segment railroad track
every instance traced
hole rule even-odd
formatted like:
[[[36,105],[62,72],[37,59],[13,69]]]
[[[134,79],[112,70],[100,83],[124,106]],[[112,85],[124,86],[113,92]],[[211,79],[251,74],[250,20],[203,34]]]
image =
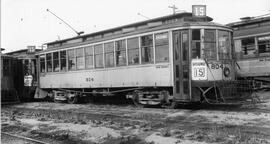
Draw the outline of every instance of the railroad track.
[[[34,139],[26,137],[13,134],[5,132],[1,132],[1,138],[2,136],[1,141],[2,143],[15,143],[13,142],[18,143],[22,143],[20,142],[27,143],[25,142],[36,144],[49,144],[49,143]],[[3,141],[3,139],[5,136],[6,138],[9,137],[9,139],[8,141],[4,142]],[[12,139],[11,141],[10,139],[11,137]]]

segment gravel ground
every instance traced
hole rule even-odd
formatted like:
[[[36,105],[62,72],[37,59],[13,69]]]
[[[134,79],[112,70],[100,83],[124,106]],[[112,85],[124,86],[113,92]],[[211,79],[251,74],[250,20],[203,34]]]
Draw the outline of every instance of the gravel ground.
[[[224,144],[243,143],[243,144],[250,143],[270,143],[270,92],[259,93],[264,103],[245,105],[241,107],[213,107],[201,109],[170,109],[148,108],[138,108],[128,105],[85,104],[78,104],[74,105],[62,103],[39,102],[29,103],[24,103],[7,106],[2,106],[1,117],[2,131],[29,137],[52,143],[80,143],[125,144],[143,144],[147,143],[152,144],[173,144],[177,143],[190,144],[220,143]]]

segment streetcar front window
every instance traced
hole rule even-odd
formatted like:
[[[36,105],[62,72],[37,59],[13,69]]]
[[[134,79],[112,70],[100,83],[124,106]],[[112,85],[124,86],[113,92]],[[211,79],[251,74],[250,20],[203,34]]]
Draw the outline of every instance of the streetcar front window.
[[[193,30],[192,31],[192,58],[200,58],[201,42],[200,37],[201,39],[200,30],[201,29],[195,29]]]
[[[227,31],[218,31],[218,51],[219,59],[222,60],[228,59],[232,58],[230,56],[230,43],[229,32]]]
[[[204,41],[205,57],[206,59],[215,60],[217,59],[216,46],[216,30],[205,30],[204,33]]]

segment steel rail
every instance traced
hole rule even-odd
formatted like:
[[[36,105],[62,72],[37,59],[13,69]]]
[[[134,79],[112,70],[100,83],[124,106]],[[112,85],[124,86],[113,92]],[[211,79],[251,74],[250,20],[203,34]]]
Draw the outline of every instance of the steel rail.
[[[1,132],[1,136],[3,134],[13,137],[20,139],[31,141],[39,144],[49,144],[49,143],[41,141],[26,137],[13,134],[12,134],[5,132]]]

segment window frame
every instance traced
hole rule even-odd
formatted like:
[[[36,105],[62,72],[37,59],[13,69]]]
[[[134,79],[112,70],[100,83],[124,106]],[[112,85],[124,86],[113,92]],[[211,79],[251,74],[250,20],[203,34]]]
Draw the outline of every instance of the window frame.
[[[94,47],[92,44],[91,46],[87,46],[84,48],[85,56],[85,69],[94,69],[95,68],[95,64],[94,59],[95,61],[94,54]],[[87,63],[87,59],[89,56],[89,59],[93,59],[91,60],[92,64],[91,67],[88,67]],[[90,49],[91,53],[89,55],[86,51],[86,49]]]
[[[128,38],[127,41],[127,55],[128,65],[136,65],[140,64],[140,40],[139,42],[140,37],[131,37],[133,38]],[[134,47],[129,45],[129,41],[131,40],[135,40],[136,38],[136,42],[134,42],[138,44],[135,46]],[[136,60],[136,57],[129,57],[131,56],[131,52],[135,52],[133,51],[137,51],[135,55],[137,54],[138,55]],[[132,63],[130,62],[135,61]]]
[[[190,39],[191,43],[191,49],[190,47],[191,51],[191,58],[193,59],[199,57],[197,58],[201,58],[202,54],[202,50],[201,52],[202,48],[201,44],[202,42],[202,37],[201,39],[203,29],[201,28],[198,28],[194,29],[189,29],[191,30],[190,34],[191,32],[191,41]],[[193,32],[194,31],[196,30],[199,30],[200,34],[199,35],[199,39],[192,39],[194,38],[193,35],[194,35]],[[196,57],[193,56],[194,52],[193,51],[195,50],[196,52]],[[192,48],[194,47],[197,49],[194,49]],[[198,45],[199,47],[199,48],[197,47]],[[197,53],[198,51],[199,53],[199,54]]]
[[[126,39],[122,39],[115,41],[115,63],[116,67],[125,66],[127,66],[127,47],[126,43],[127,45]],[[122,61],[120,61],[120,57],[119,59],[120,56],[124,56],[123,57]],[[121,44],[118,44],[118,42],[121,42]],[[122,62],[125,62],[123,63],[119,63]]]
[[[244,37],[246,38],[241,38],[240,40],[241,50],[241,54],[243,58],[245,58],[256,57],[257,49],[256,42],[257,44],[256,39],[256,37]],[[252,38],[252,42],[249,42],[253,44],[247,44],[243,45],[243,41],[246,40],[248,40],[249,39],[251,40]],[[245,51],[246,51],[247,51],[247,55],[246,53],[245,55]],[[248,52],[253,52],[250,54]],[[252,49],[249,48],[251,47]],[[248,49],[246,50],[244,49]]]
[[[166,30],[166,32],[155,33],[154,36],[154,55],[155,63],[165,63],[170,61],[169,46],[169,34]],[[166,48],[167,54],[166,52],[167,59],[159,61],[158,62],[158,58],[157,51],[161,49],[159,48],[164,49],[163,45],[164,46],[166,46],[167,50]],[[159,35],[163,35],[165,34],[167,38],[163,41],[166,41],[165,43],[163,42],[161,44],[157,43],[157,36]],[[161,51],[163,52],[165,51]],[[165,53],[161,53],[163,54]]]
[[[104,50],[105,64],[105,68],[108,68],[115,67],[115,42],[113,41],[109,42],[104,43]],[[112,56],[111,62],[112,60],[112,65],[107,65],[107,60],[108,60],[107,56]],[[107,51],[107,45],[109,45],[109,46],[108,48],[111,48],[111,51],[110,49],[108,50]],[[109,60],[110,62],[110,59]]]
[[[94,67],[98,69],[104,68],[104,45],[102,42],[101,44],[97,44],[93,46],[94,48],[94,57],[95,61],[94,59],[95,64],[94,62]],[[102,60],[101,64],[100,62],[101,66],[96,65],[99,64],[96,62],[98,62],[96,58],[98,57],[96,56],[101,56],[103,57],[99,60]],[[96,52],[96,48],[103,50],[97,53]]]
[[[49,73],[53,72],[52,69],[53,69],[52,60],[52,53],[46,53],[45,56],[46,54],[46,72]],[[48,62],[50,62],[50,64],[51,66],[50,65],[51,69],[50,72],[49,70],[48,72]],[[47,55],[51,55],[49,60],[49,58],[47,58]]]
[[[55,72],[59,72],[60,70],[60,55],[59,51],[54,51],[56,52],[52,52],[52,58],[53,56],[52,65],[53,67],[52,68],[53,70],[51,71]],[[58,62],[58,67],[54,67],[56,66],[55,62]],[[55,58],[55,53],[57,56],[57,58]]]
[[[76,58],[75,49],[68,49],[67,51],[67,55],[68,59],[67,57],[68,61],[68,71],[75,71],[76,69]],[[74,62],[74,68],[72,67],[70,67],[70,61],[68,60],[72,59]],[[72,51],[73,51],[73,56],[71,57],[69,52]]]
[[[154,34],[148,34],[146,35],[140,36],[140,50],[141,64],[149,64],[154,63]],[[149,51],[150,55],[148,53],[148,57],[147,59],[144,52],[144,56],[143,54],[143,48],[145,52],[146,51],[148,51],[144,49],[147,48],[151,51]],[[144,42],[142,41],[144,41],[143,38],[144,37],[148,37],[150,38],[150,42]],[[146,44],[144,45],[143,43],[144,43]],[[152,43],[151,41],[152,39]],[[147,60],[148,58],[148,62]]]
[[[46,54],[43,54],[39,55],[39,64],[40,62],[39,69],[40,73],[46,73]],[[42,71],[42,63],[44,63],[44,71]],[[43,55],[44,56],[43,59],[45,60],[42,61],[41,59]]]
[[[68,66],[67,62],[68,64],[67,58],[68,60],[67,55],[67,50],[63,50],[59,51],[59,53],[60,57],[59,55],[60,59],[60,72],[64,72],[68,70]],[[63,65],[62,60],[66,60],[64,61],[65,65],[65,69],[62,69],[63,67],[62,63]],[[61,54],[63,52],[65,52],[65,57],[63,58]]]
[[[218,33],[216,34],[218,38],[217,43],[218,43],[217,46],[218,46],[217,48],[218,60],[228,60],[232,58],[231,53],[231,44],[230,40],[231,42],[230,36],[230,32],[225,30],[218,29]],[[221,57],[221,54],[227,54],[223,52],[224,53],[220,52],[221,50],[220,33],[222,32],[226,32],[227,34],[227,40],[224,42],[227,43],[227,47],[226,51],[227,51],[228,58],[227,59],[225,55],[225,58],[224,55],[222,59]],[[226,45],[225,46],[226,48]]]
[[[218,38],[217,36],[218,30],[216,29],[212,29],[208,28],[206,29],[202,29],[204,30],[203,33],[203,38],[202,43],[203,41],[203,47],[204,51],[203,52],[204,58],[208,59],[209,60],[218,60],[218,47],[217,49],[218,45],[217,38]],[[205,39],[206,35],[206,31],[207,31],[211,32],[210,31],[214,32],[214,36],[212,40],[211,39],[206,41]],[[206,55],[206,51],[213,52],[213,54],[209,54],[214,56],[212,57],[208,57],[208,55]],[[210,45],[210,47],[211,48],[206,48],[206,44],[210,44],[211,45],[212,44],[213,48],[212,50]]]
[[[84,51],[84,47],[79,47],[81,48],[76,48],[75,50],[76,64],[76,70],[81,70],[85,69],[85,57],[84,59],[85,56]],[[80,66],[81,66],[83,67],[79,67],[78,63],[79,64],[78,61],[79,63],[79,59],[82,60],[82,64]],[[82,51],[82,55],[78,55],[78,51],[81,50]]]
[[[256,37],[257,41],[258,50],[258,54],[261,56],[268,55],[270,55],[270,39],[265,40],[261,40],[258,38],[269,37],[270,37],[270,35],[262,35],[264,36],[260,36]],[[266,47],[265,49],[269,49],[269,51],[266,50],[265,52],[260,52],[260,46],[263,45],[267,46]],[[260,43],[260,42],[264,42],[261,44]]]

